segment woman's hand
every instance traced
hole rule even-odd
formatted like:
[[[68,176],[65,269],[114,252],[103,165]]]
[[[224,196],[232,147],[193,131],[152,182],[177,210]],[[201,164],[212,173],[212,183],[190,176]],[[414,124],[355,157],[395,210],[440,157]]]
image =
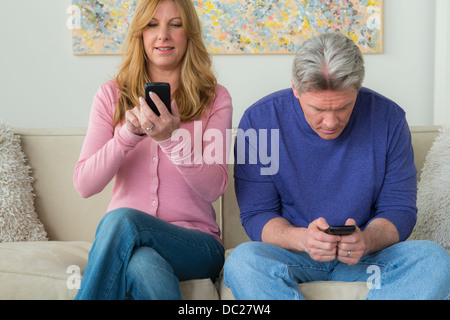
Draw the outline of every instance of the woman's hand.
[[[153,112],[146,102],[144,98],[140,98],[139,118],[140,128],[141,132],[145,133],[157,142],[169,139],[174,131],[180,128],[181,121],[177,104],[173,99],[171,105],[172,115],[158,96],[154,93],[150,91],[150,97],[155,104],[160,113],[159,117]]]
[[[136,135],[143,135],[147,133],[143,130],[142,131],[141,125],[139,120],[140,116],[140,107],[135,107],[131,110],[128,110],[125,115],[127,129],[132,133]]]

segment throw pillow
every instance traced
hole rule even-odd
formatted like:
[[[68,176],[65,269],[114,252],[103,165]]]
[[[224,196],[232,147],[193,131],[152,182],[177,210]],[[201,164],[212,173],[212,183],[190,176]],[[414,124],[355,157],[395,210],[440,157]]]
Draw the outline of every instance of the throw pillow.
[[[43,225],[36,214],[34,206],[34,197],[32,185],[34,179],[30,174],[31,168],[26,165],[26,159],[25,154],[21,151],[20,138],[18,135],[14,135],[13,130],[0,120],[0,242],[37,241],[47,241],[47,235]]]
[[[421,240],[430,240],[438,243],[448,250],[450,249],[450,126],[446,126],[441,129],[439,135],[434,142],[426,158],[420,181],[418,187],[417,203],[418,211],[417,224],[410,239]]]

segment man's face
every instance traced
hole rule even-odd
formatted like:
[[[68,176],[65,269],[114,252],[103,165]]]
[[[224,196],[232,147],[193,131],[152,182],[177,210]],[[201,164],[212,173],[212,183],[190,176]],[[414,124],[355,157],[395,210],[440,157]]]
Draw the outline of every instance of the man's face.
[[[338,138],[345,128],[349,121],[355,105],[356,103],[358,93],[356,90],[352,89],[338,91],[324,90],[319,90],[303,93],[300,95],[293,85],[294,94],[299,101],[306,120],[310,126],[322,139],[331,140]]]

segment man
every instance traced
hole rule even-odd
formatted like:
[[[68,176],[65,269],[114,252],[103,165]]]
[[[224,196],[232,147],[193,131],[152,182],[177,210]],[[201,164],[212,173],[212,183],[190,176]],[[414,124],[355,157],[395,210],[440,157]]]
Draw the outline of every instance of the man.
[[[416,221],[416,171],[410,133],[404,111],[392,101],[362,86],[365,74],[362,54],[353,41],[339,34],[326,34],[307,40],[296,54],[293,66],[292,89],[279,91],[262,99],[246,111],[240,123],[242,131],[253,129],[259,133],[261,129],[278,130],[279,145],[270,144],[268,150],[279,152],[279,171],[271,175],[260,174],[264,163],[248,161],[235,163],[235,182],[242,223],[252,241],[238,246],[227,259],[224,272],[225,282],[237,299],[303,299],[297,283],[316,281],[367,281],[371,274],[367,272],[370,265],[380,269],[380,285],[373,286],[366,299],[444,299],[449,296],[450,280],[450,256],[439,244],[423,241],[405,241],[412,231]],[[329,226],[355,225],[355,231],[349,235],[336,235],[325,233]],[[261,145],[247,139],[246,158]]]

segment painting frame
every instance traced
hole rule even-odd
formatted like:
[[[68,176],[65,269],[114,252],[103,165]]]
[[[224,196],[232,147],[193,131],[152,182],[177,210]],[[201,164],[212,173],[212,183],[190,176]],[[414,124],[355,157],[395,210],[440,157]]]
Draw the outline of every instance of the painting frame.
[[[203,27],[203,34],[208,51],[211,55],[267,55],[294,54],[305,39],[324,32],[339,32],[353,39],[364,54],[383,54],[383,10],[384,0],[268,0],[264,1],[258,0],[192,0],[195,6]],[[72,7],[76,8],[79,14],[78,27],[72,29],[72,50],[74,55],[114,55],[121,54],[122,47],[132,15],[137,4],[137,0],[72,0]]]

